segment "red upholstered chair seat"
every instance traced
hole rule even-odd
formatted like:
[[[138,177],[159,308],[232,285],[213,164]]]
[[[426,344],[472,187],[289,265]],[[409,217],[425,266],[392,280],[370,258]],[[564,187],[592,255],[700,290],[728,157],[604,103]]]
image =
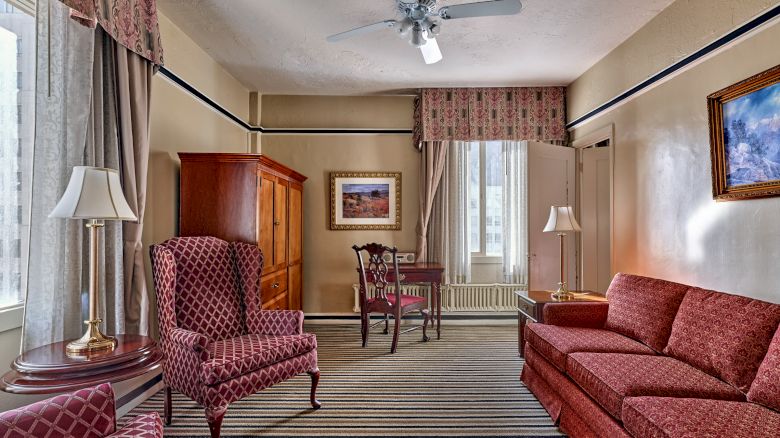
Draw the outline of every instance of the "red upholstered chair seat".
[[[622,404],[625,397],[644,396],[706,398],[725,400],[744,401],[746,397],[739,390],[683,362],[670,357],[613,353],[571,353],[567,360],[567,372],[574,381],[609,413],[617,419],[621,419]]]
[[[649,397],[629,397],[623,403],[622,416],[625,428],[635,437],[663,437],[667,438],[686,437],[771,438],[780,437],[780,413],[765,408],[756,404],[731,401],[683,398]]]
[[[304,333],[299,335],[291,335],[279,336],[250,334],[213,342],[208,347],[209,359],[201,364],[202,374],[204,383],[210,385],[232,379],[284,360],[315,350],[317,346],[316,336],[310,333]]]
[[[409,295],[401,294],[401,308],[411,304],[418,303],[427,302],[427,298],[425,297]],[[390,304],[395,304],[397,297],[395,293],[387,293],[387,299]],[[372,303],[379,299],[373,297],[367,299],[367,303]]]
[[[652,349],[639,342],[617,333],[602,329],[558,326],[535,323],[528,323],[525,327],[525,338],[536,350],[561,371],[565,371],[567,354],[575,352],[601,352],[647,354],[651,355],[656,354]]]

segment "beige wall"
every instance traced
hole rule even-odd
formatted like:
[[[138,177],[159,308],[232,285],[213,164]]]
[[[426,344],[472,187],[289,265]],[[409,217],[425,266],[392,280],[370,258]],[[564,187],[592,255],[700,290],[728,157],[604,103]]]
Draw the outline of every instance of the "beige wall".
[[[350,246],[374,241],[396,246],[401,250],[414,250],[416,241],[415,232],[418,211],[419,153],[412,147],[410,135],[282,135],[264,134],[262,138],[262,153],[300,172],[309,178],[304,185],[304,310],[308,313],[351,313],[353,305],[353,293],[351,285],[357,281],[355,256]],[[412,100],[408,97],[339,97],[263,96],[263,127],[376,128],[409,128],[412,123]],[[329,231],[329,175],[330,171],[402,171],[402,229],[398,231]]]
[[[177,153],[183,151],[195,151],[246,152],[248,137],[245,130],[209,108],[157,73],[153,83],[150,136],[151,150],[150,156],[146,211],[143,236],[144,248],[176,235],[178,219],[178,172],[179,164]],[[244,120],[249,118],[249,92],[167,18],[160,14],[160,25],[165,52],[165,64],[168,69]],[[152,296],[151,275],[147,275]],[[157,321],[154,313],[150,321]]]
[[[755,297],[780,303],[780,272],[776,267],[780,252],[780,198],[719,203],[712,201],[706,95],[780,63],[777,43],[780,39],[780,25],[776,24],[573,131],[575,140],[597,129],[614,124],[615,140],[614,184],[615,196],[614,241],[616,271],[643,274]],[[663,66],[730,30],[733,26],[758,13],[770,3],[761,1],[727,2],[704,0],[680,1],[669,7],[618,49],[619,55],[611,54],[578,79],[569,89],[569,105],[574,115],[584,113],[602,102],[604,96],[617,94],[618,89],[650,75]],[[711,31],[713,27],[696,24],[704,21],[716,23],[717,33]],[[638,65],[632,61],[652,57]]]
[[[568,87],[568,110],[569,120],[575,119],[657,72],[701,48],[766,9],[777,4],[777,0],[677,0],[604,58],[588,70]]]

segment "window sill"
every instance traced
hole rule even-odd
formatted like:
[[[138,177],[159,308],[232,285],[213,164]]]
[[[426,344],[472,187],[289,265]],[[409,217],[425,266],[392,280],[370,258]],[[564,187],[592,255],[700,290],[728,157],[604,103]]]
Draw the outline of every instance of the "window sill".
[[[24,308],[24,303],[19,303],[19,304],[0,309],[0,333],[21,327],[23,322]]]
[[[471,264],[501,264],[503,260],[502,256],[491,256],[471,255]]]

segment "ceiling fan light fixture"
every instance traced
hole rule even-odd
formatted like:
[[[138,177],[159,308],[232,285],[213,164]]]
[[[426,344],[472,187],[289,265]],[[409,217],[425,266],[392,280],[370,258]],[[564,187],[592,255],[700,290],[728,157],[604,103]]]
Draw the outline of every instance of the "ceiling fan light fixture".
[[[429,65],[436,63],[442,60],[443,56],[441,51],[435,38],[430,38],[425,44],[420,47],[421,52],[423,56],[425,63]]]
[[[417,25],[415,25],[412,31],[412,34],[409,42],[413,46],[418,48],[426,44],[426,39],[423,30]]]

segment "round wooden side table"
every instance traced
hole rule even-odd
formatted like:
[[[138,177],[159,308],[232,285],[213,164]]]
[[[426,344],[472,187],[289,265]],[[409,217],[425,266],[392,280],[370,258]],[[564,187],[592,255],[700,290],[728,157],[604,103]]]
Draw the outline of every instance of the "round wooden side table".
[[[133,378],[157,369],[161,366],[163,354],[154,340],[147,336],[135,335],[116,335],[117,347],[111,352],[97,352],[84,357],[69,357],[66,352],[67,341],[47,345],[28,351],[17,357],[11,365],[11,370],[0,378],[0,389],[6,392],[18,394],[46,394],[72,391],[106,382],[112,383]]]

